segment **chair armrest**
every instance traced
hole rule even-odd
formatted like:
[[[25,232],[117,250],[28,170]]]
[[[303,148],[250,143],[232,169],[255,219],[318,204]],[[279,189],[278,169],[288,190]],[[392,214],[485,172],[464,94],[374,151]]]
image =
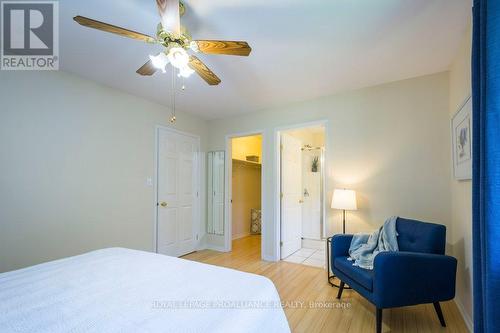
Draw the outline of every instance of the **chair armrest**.
[[[348,252],[353,236],[352,234],[337,234],[332,237],[331,247],[331,254],[332,258],[344,256],[348,256]]]
[[[374,270],[373,291],[375,295],[376,303],[380,308],[411,305],[425,303],[429,303],[453,299],[455,295],[455,286],[457,261],[454,257],[443,255],[409,252],[381,252],[374,258]]]

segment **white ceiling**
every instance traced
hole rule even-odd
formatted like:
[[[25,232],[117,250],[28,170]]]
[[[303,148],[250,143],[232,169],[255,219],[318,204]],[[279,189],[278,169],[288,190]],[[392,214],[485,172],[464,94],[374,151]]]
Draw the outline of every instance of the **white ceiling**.
[[[186,80],[187,90],[177,95],[177,109],[211,119],[240,114],[332,94],[336,92],[434,73],[448,69],[469,22],[471,0],[209,0],[185,0],[187,11],[182,20],[196,39],[247,40],[253,49],[250,57],[241,57],[217,55],[197,55],[223,80],[219,86],[209,86],[195,75]],[[159,18],[154,0],[60,0],[61,69],[140,96],[170,106],[170,75],[157,73],[152,77],[142,77],[134,73],[159,47],[80,26],[71,19],[77,14],[148,34],[154,35]]]

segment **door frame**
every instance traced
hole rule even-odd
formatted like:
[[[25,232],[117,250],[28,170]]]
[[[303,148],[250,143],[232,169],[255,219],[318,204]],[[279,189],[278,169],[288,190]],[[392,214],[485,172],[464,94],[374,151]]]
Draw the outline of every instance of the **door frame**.
[[[265,217],[264,192],[264,166],[265,160],[264,155],[264,151],[266,140],[266,136],[264,130],[252,130],[254,131],[249,131],[229,134],[225,136],[226,153],[225,156],[225,211],[224,241],[224,251],[228,252],[232,251],[232,206],[231,202],[232,198],[232,139],[235,138],[258,135],[262,135],[262,141],[261,150],[262,154],[261,169],[261,216]],[[264,249],[264,241],[267,236],[264,225],[264,221],[262,219],[261,232],[261,256],[263,259]]]
[[[165,130],[172,133],[187,136],[195,139],[197,145],[195,155],[196,153],[194,165],[196,169],[196,178],[195,182],[197,195],[195,202],[195,223],[197,224],[195,227],[196,232],[195,243],[195,249],[199,248],[202,222],[201,224],[201,177],[202,163],[200,144],[201,143],[200,136],[187,132],[182,131],[163,125],[155,125],[155,141],[154,164],[154,175],[153,188],[154,192],[153,211],[153,249],[155,253],[158,253],[158,193],[159,155],[159,143],[160,131]]]
[[[281,133],[290,130],[318,126],[323,126],[325,133],[323,171],[322,181],[323,189],[323,207],[322,211],[323,217],[323,234],[326,238],[327,223],[326,206],[327,201],[326,199],[328,191],[327,182],[327,178],[328,162],[327,153],[329,150],[329,123],[327,119],[322,119],[316,121],[297,123],[292,125],[282,126],[274,128],[275,148],[274,146],[276,164],[274,170],[276,177],[274,201],[275,217],[275,224],[274,222],[276,239],[274,241],[275,245],[275,249],[274,253],[276,254],[275,260],[277,261],[281,260],[281,200],[280,196],[281,190]]]

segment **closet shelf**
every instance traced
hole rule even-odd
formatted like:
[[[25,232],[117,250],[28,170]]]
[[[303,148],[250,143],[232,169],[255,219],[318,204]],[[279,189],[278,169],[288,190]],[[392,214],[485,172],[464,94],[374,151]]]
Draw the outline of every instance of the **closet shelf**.
[[[236,159],[232,159],[232,162],[239,165],[245,166],[249,166],[257,168],[261,168],[261,164],[257,162],[253,162],[244,160]]]

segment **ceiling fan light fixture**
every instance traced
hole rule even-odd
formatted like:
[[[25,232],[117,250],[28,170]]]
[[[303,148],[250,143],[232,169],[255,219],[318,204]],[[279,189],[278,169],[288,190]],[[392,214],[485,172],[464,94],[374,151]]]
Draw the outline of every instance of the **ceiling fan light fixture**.
[[[179,69],[182,69],[186,67],[189,62],[189,56],[185,49],[181,47],[171,47],[169,51],[167,57],[171,64],[175,67]]]
[[[160,23],[158,24],[155,37],[117,26],[78,15],[73,18],[75,22],[83,26],[153,44],[157,44],[163,47],[163,52],[157,55],[151,55],[149,60],[135,72],[143,76],[151,76],[159,70],[166,74],[166,66],[169,62],[176,68],[178,77],[187,77],[196,72],[207,84],[214,86],[221,83],[220,78],[214,73],[199,59],[192,53],[214,54],[240,56],[248,56],[253,49],[244,41],[206,40],[193,40],[188,30],[180,24],[180,18],[186,9],[181,0],[156,0],[157,5],[160,16]],[[175,83],[175,71],[172,71],[172,78]]]
[[[162,52],[155,56],[151,55],[149,57],[154,67],[158,68],[159,69],[164,73],[166,72],[165,68],[169,61],[168,57]]]

